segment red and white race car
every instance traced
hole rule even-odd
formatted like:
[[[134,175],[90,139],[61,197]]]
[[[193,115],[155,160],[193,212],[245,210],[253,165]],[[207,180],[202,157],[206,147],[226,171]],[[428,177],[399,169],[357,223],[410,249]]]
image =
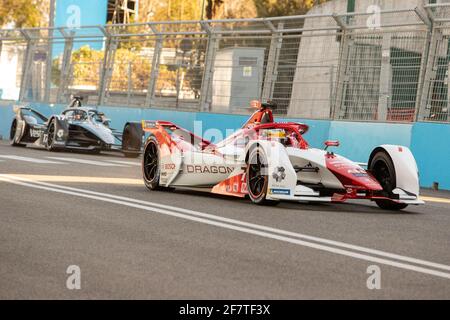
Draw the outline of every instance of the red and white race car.
[[[383,145],[374,149],[366,165],[353,162],[328,150],[331,147],[339,147],[339,141],[327,141],[325,150],[310,148],[303,136],[308,130],[308,125],[297,123],[275,123],[273,117],[270,103],[265,104],[255,101],[251,104],[258,109],[242,128],[221,142],[214,144],[170,122],[162,121],[143,121],[143,129],[150,134],[145,143],[142,168],[145,185],[151,190],[159,190],[176,187],[200,189],[217,194],[233,196],[242,198],[248,196],[254,203],[262,205],[275,205],[281,201],[314,202],[344,202],[350,199],[371,200],[376,202],[380,208],[388,210],[401,210],[410,205],[425,204],[419,198],[418,168],[410,150],[405,146]]]

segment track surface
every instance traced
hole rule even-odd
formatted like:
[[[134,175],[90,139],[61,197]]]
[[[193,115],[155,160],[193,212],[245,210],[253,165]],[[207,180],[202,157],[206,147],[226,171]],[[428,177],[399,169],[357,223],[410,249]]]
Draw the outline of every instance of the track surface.
[[[388,298],[411,299],[450,298],[450,193],[424,191],[425,196],[437,198],[421,207],[412,207],[401,213],[381,211],[372,203],[330,204],[317,205],[286,203],[274,208],[256,207],[246,200],[214,196],[193,191],[150,192],[141,184],[140,159],[127,159],[119,155],[95,155],[57,152],[52,153],[39,149],[10,147],[6,142],[0,142],[0,299],[53,299],[117,298],[172,299],[382,299]],[[81,268],[81,290],[66,289],[67,269],[70,264]],[[381,268],[381,290],[368,290],[366,283],[368,278],[367,269],[371,264]]]

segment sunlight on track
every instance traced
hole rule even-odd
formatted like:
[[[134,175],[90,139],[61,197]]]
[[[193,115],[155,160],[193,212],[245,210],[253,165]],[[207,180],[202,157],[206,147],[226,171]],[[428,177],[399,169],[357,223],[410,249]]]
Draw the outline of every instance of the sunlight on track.
[[[444,203],[449,204],[450,204],[450,199],[440,198],[433,197],[421,196],[421,200],[428,202]]]

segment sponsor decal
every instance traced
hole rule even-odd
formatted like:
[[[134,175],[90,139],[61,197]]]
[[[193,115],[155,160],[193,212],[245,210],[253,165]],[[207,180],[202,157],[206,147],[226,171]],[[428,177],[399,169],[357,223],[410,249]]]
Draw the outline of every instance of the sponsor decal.
[[[41,130],[34,129],[30,129],[30,136],[34,138],[39,138],[42,132]]]
[[[366,171],[362,169],[351,169],[347,171],[349,172],[348,173],[353,175],[355,177],[360,178],[364,178],[368,177],[368,175]]]
[[[187,170],[185,170],[189,173],[212,174],[230,174],[235,170],[231,167],[221,166],[213,166],[193,165],[187,165]]]
[[[277,167],[272,175],[276,182],[281,182],[286,178],[286,174],[285,171],[286,171],[284,167]]]
[[[164,167],[165,170],[175,170],[176,166],[176,165],[172,163],[167,163],[169,164],[165,164]]]
[[[64,134],[64,130],[63,129],[59,129],[57,132],[57,136],[58,138],[62,138]]]
[[[291,190],[289,189],[270,189],[270,194],[277,195],[289,195],[291,194]]]

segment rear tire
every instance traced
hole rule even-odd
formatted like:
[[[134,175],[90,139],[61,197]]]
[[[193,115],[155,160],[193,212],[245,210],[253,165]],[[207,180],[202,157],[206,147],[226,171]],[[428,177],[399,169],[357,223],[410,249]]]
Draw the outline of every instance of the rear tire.
[[[250,151],[248,159],[247,169],[246,174],[248,193],[250,200],[255,204],[263,206],[275,206],[279,204],[279,201],[275,201],[266,199],[267,195],[268,187],[268,181],[269,177],[267,172],[268,166],[267,160],[265,154],[261,148],[257,147]]]
[[[384,193],[389,197],[393,197],[393,192],[396,188],[396,179],[395,168],[391,158],[385,151],[378,151],[374,156],[371,161],[369,170],[374,176],[383,188]],[[376,204],[383,210],[388,210],[397,211],[405,209],[409,205],[387,200],[375,200]]]
[[[10,145],[16,147],[23,147],[27,146],[25,144],[17,143],[16,140],[17,122],[17,121],[18,120],[14,119],[11,125],[10,132]]]
[[[155,137],[150,137],[143,154],[142,167],[143,175],[143,179],[145,184],[148,189],[154,191],[163,189],[159,184],[160,173],[160,169],[159,165],[160,163],[159,146],[157,141]]]
[[[122,147],[123,153],[125,157],[130,158],[135,158],[139,157],[140,153],[141,152],[129,152],[128,150],[130,147],[136,150],[140,150],[141,146],[140,142],[138,146],[136,141],[133,146],[133,141],[131,137],[132,135],[132,129],[130,125],[127,125],[124,130],[123,136]]]

